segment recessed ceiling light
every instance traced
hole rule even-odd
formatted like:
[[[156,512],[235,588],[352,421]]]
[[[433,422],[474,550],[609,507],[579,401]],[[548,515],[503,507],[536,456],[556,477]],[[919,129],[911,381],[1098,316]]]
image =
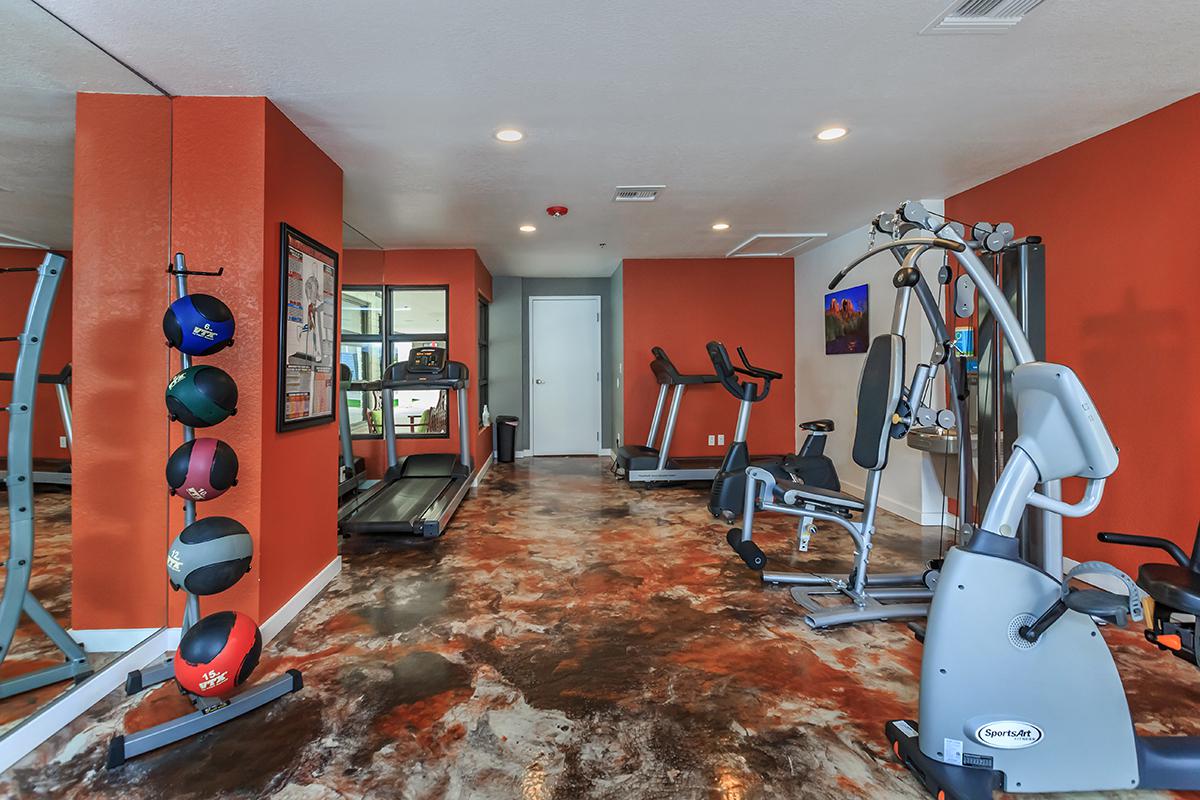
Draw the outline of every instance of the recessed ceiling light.
[[[520,131],[515,129],[501,129],[495,133],[495,138],[500,141],[508,143],[512,143],[520,141],[524,138],[524,134]]]
[[[843,138],[848,132],[846,128],[842,127],[831,127],[821,130],[817,135],[816,139],[823,141],[833,141]]]
[[[519,231],[526,233],[531,233],[537,230],[536,226],[527,224],[520,226]]]
[[[730,224],[723,222],[719,222],[712,225],[712,229],[715,231],[724,231],[730,229]]]

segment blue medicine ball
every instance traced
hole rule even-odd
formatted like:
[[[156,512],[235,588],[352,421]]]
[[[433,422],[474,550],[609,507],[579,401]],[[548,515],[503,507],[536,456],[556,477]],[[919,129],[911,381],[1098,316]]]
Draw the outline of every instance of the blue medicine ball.
[[[169,345],[187,354],[195,356],[208,356],[232,344],[235,327],[235,322],[232,312],[221,300],[206,294],[188,294],[174,301],[163,317],[163,330]]]

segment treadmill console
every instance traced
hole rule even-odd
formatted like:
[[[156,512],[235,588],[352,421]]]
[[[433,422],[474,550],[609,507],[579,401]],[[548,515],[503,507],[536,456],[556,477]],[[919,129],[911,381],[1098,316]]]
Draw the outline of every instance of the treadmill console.
[[[445,348],[435,347],[423,347],[410,350],[407,366],[407,372],[411,375],[416,376],[422,374],[440,374],[445,371],[447,360],[447,352]]]
[[[426,386],[457,390],[465,388],[468,377],[468,371],[466,365],[456,361],[448,360],[446,347],[417,347],[410,351],[406,360],[392,363],[385,371],[383,380],[384,388],[417,388]]]

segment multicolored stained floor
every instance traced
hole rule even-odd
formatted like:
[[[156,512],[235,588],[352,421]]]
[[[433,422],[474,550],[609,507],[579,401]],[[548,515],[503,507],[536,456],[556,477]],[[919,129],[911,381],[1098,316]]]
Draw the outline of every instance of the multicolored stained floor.
[[[70,587],[70,536],[71,512],[69,492],[58,488],[38,492],[35,498],[35,551],[30,586],[32,592],[62,625],[69,625]],[[61,653],[28,617],[23,617],[12,642],[9,655],[0,666],[0,680],[62,663]],[[30,714],[47,704],[72,686],[72,682],[64,682],[0,700],[0,736],[10,730]],[[9,546],[8,508],[6,495],[0,491],[0,551],[7,554]],[[117,654],[92,654],[88,657],[94,670],[113,660]]]
[[[610,477],[599,459],[530,459],[492,469],[478,495],[464,505],[444,539],[428,543],[386,539],[349,540],[342,575],[266,650],[258,676],[303,669],[306,688],[257,713],[109,772],[102,767],[108,739],[188,709],[169,685],[128,700],[116,693],[0,778],[0,796],[73,798],[520,798],[524,800],[602,798],[918,798],[924,795],[890,756],[881,728],[887,719],[915,714],[920,648],[904,624],[882,624],[818,633],[807,628],[784,590],[764,588],[726,549],[723,525],[706,516],[701,490],[637,490]],[[1111,634],[1135,713],[1147,732],[1200,734],[1200,703],[1194,668],[1158,654],[1131,631]],[[878,569],[913,569],[938,552],[939,533],[883,515],[874,562]],[[830,571],[848,567],[846,539],[823,530],[795,566]],[[761,542],[770,555],[791,552],[791,525],[764,517]]]

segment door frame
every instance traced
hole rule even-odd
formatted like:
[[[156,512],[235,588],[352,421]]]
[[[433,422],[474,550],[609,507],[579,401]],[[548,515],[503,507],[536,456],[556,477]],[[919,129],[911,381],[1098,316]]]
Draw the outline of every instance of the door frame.
[[[594,396],[597,425],[596,455],[603,455],[604,446],[602,439],[603,429],[602,379],[603,373],[602,346],[603,334],[602,323],[602,297],[598,295],[529,295],[527,311],[528,327],[528,339],[526,343],[526,355],[529,372],[527,388],[529,395],[530,418],[529,422],[530,444],[530,456],[538,455],[536,444],[534,420],[536,416],[534,384],[534,343],[536,339],[534,307],[535,301],[541,300],[558,301],[573,301],[588,300],[593,301],[597,317],[595,340],[594,344],[598,374]]]

